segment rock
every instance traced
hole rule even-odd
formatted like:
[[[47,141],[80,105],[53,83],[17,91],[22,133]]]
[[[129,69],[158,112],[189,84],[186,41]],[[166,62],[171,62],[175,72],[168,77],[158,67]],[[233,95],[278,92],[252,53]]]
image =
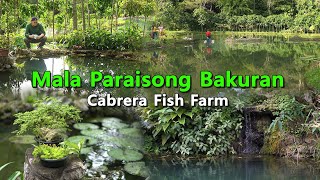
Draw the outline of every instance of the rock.
[[[81,100],[76,100],[73,102],[74,106],[75,106],[80,109],[80,110],[85,112],[89,110],[88,104],[87,103],[87,99],[79,99]]]
[[[42,166],[39,162],[35,161],[35,159],[32,155],[33,148],[29,148],[26,152],[24,167],[24,179],[27,180],[77,180],[82,179],[85,175],[85,167],[83,163],[80,159],[76,157],[68,158],[68,159],[65,166],[60,168],[47,168]]]
[[[12,66],[8,64],[6,65],[5,66],[6,69],[10,69]]]

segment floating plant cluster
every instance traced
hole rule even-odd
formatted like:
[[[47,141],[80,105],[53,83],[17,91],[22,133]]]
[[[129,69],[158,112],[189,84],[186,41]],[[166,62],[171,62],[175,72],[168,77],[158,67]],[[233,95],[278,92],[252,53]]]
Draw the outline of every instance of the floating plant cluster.
[[[75,143],[79,142],[85,138],[85,147],[81,149],[81,154],[85,159],[88,170],[87,171],[87,177],[95,177],[111,179],[124,179],[127,173],[134,176],[139,176],[146,179],[149,175],[148,169],[143,161],[143,146],[144,140],[141,128],[139,123],[135,122],[131,124],[125,123],[120,119],[111,117],[112,118],[105,118],[93,120],[89,123],[78,123],[73,126],[77,130],[77,135],[69,137],[68,140]]]

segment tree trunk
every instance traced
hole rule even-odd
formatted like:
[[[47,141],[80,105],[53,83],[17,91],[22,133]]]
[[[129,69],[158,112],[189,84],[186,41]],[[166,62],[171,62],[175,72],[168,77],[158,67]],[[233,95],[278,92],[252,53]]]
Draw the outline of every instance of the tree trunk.
[[[118,12],[119,4],[117,0],[116,7],[116,32],[118,28]]]
[[[113,23],[114,9],[114,0],[112,0],[112,7],[111,20],[110,27],[111,25],[110,31],[112,35],[113,33]]]
[[[146,25],[147,17],[145,16],[144,29],[143,37],[144,36],[145,36],[146,29]]]
[[[89,2],[87,6],[88,20],[88,26],[90,29],[90,23],[91,25],[90,19],[91,21],[90,12]]]
[[[53,42],[55,42],[55,6],[54,5],[55,1],[53,0],[53,13],[52,11],[53,15]]]
[[[67,32],[67,24],[68,14],[67,10],[68,4],[68,0],[66,0],[65,3],[66,3],[65,6],[65,20],[64,18],[65,22],[64,35],[65,36]]]
[[[72,11],[73,17],[73,30],[77,30],[78,28],[77,24],[78,26],[77,11],[77,1],[75,0],[73,0],[73,7]]]
[[[2,0],[0,0],[0,19],[2,15]]]
[[[84,4],[84,0],[81,0],[81,4],[82,14],[82,19],[83,31],[87,30],[86,29],[86,27],[85,20],[86,22],[85,17]]]

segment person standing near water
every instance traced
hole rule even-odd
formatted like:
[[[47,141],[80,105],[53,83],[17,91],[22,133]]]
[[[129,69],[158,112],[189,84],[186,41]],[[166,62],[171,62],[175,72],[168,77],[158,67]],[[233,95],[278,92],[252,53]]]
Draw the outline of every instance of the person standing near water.
[[[207,29],[206,35],[207,39],[211,39],[211,32],[208,30]]]
[[[210,30],[207,30],[206,35],[207,38],[206,41],[207,46],[210,46],[212,42],[211,38],[211,34]]]
[[[39,43],[38,48],[42,50],[45,43],[47,39],[46,35],[45,37],[45,32],[43,27],[39,22],[38,24],[38,20],[36,17],[32,17],[31,19],[31,23],[26,26],[25,37],[24,41],[28,49],[32,48],[31,47],[30,43]]]

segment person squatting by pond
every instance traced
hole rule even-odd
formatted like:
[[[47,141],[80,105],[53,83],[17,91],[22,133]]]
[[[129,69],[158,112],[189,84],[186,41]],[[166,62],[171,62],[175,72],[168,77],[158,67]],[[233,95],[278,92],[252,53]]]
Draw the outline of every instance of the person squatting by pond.
[[[153,24],[151,31],[151,38],[153,39],[157,39],[158,37],[158,30],[156,26],[154,25]]]
[[[43,49],[43,45],[44,46],[47,39],[43,26],[39,23],[38,22],[38,18],[34,17],[31,18],[31,23],[26,26],[25,34],[25,38],[24,41],[29,51],[31,48],[31,43],[39,43],[38,48],[39,49]]]

